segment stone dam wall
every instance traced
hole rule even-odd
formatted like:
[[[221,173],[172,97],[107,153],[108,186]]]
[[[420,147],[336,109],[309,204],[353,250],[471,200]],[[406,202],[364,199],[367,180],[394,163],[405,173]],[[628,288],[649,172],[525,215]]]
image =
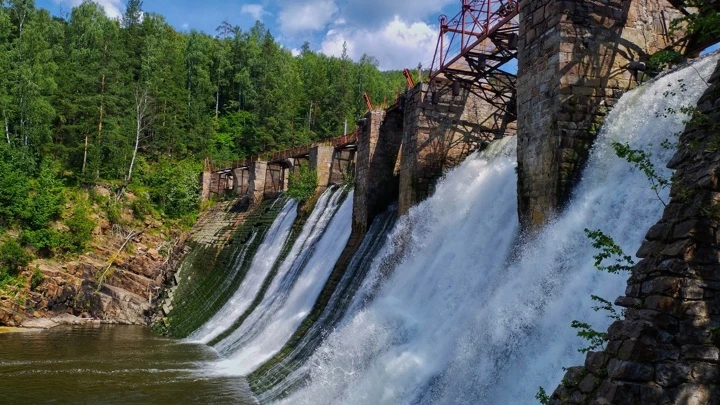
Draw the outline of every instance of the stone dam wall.
[[[471,91],[445,86],[438,90],[422,83],[404,93],[392,108],[369,112],[359,120],[358,138],[353,148],[315,147],[304,160],[318,173],[318,193],[333,184],[355,183],[352,236],[323,291],[323,296],[331,294],[346,265],[375,218],[396,201],[400,216],[431,194],[443,173],[497,137],[518,135],[518,202],[521,227],[529,233],[545,224],[564,206],[576,184],[604,118],[622,95],[642,82],[643,73],[630,69],[630,62],[647,61],[650,55],[674,43],[669,30],[670,22],[681,14],[667,0],[521,0],[520,5],[520,29],[516,87],[517,121],[506,122],[500,129],[490,124],[496,112],[491,105]],[[643,258],[632,273],[625,296],[616,303],[627,308],[627,318],[612,325],[606,351],[588,354],[585,366],[571,368],[551,399],[552,403],[594,404],[717,403],[718,396],[720,331],[720,265],[718,258],[719,153],[687,148],[678,152],[671,165],[678,170],[670,202],[661,221],[650,230],[638,256]],[[283,162],[256,162],[232,173],[203,173],[203,197],[230,191],[251,210],[286,189],[288,175],[300,161],[289,159]],[[699,103],[709,121],[720,122],[720,78]],[[689,127],[683,136],[683,144],[707,144],[720,131]],[[325,308],[315,308],[309,319]],[[225,230],[240,227],[241,220]],[[304,338],[300,330],[292,339]]]

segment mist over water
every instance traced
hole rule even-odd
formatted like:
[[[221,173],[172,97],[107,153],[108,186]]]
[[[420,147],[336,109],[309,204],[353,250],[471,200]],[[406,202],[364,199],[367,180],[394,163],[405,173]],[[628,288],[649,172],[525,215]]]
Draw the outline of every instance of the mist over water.
[[[577,350],[587,345],[569,325],[575,319],[590,323],[598,330],[606,329],[611,319],[592,310],[591,293],[612,300],[623,293],[627,276],[602,273],[593,268],[594,251],[583,229],[600,229],[612,237],[628,254],[635,254],[649,228],[661,217],[663,205],[645,176],[615,154],[611,146],[614,140],[651,153],[653,162],[660,175],[669,179],[671,173],[665,166],[674,152],[660,145],[666,140],[674,141],[684,127],[682,114],[663,114],[668,107],[694,106],[707,86],[705,82],[715,66],[716,58],[701,60],[690,67],[669,74],[625,95],[607,118],[580,183],[566,209],[533,240],[513,249],[517,233],[514,138],[505,139],[448,174],[433,197],[411,210],[408,216],[400,220],[394,231],[395,244],[408,250],[401,254],[387,248],[383,254],[400,258],[389,272],[381,256],[368,279],[371,302],[352,315],[344,326],[331,335],[309,361],[311,379],[307,386],[284,401],[290,404],[534,403],[539,385],[551,392],[563,377],[562,367],[581,364],[584,358]],[[660,197],[667,200],[668,191],[663,189]]]

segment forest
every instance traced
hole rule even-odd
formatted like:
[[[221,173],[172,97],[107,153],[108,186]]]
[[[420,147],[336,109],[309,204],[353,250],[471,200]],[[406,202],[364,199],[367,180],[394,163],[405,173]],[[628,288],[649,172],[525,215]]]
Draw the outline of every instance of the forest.
[[[143,11],[142,0],[129,0],[122,18],[109,19],[100,5],[87,0],[63,17],[36,7],[33,0],[0,0],[0,121],[4,138],[0,144],[0,241],[6,249],[0,249],[0,269],[18,268],[19,243],[33,252],[82,251],[83,241],[89,238],[89,213],[94,204],[92,189],[97,184],[109,185],[117,195],[101,203],[111,217],[125,190],[135,194],[133,210],[140,218],[149,213],[166,218],[188,217],[189,223],[198,210],[197,180],[204,158],[222,162],[342,135],[346,120],[352,129],[357,118],[365,112],[364,92],[375,102],[393,101],[397,91],[406,85],[402,72],[380,72],[376,58],[367,55],[355,62],[346,55],[331,57],[312,51],[307,42],[297,57],[279,43],[260,21],[248,30],[221,21],[215,33],[178,32],[160,15]],[[62,220],[65,226],[52,226]]]

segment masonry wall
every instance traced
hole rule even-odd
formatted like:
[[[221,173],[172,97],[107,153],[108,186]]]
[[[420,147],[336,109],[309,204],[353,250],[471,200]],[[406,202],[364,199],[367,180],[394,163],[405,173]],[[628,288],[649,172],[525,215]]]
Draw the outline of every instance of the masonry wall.
[[[616,304],[626,308],[625,319],[613,323],[608,331],[608,343],[605,351],[588,353],[584,366],[569,368],[561,386],[552,395],[552,404],[720,404],[720,154],[716,153],[720,139],[720,63],[710,88],[700,100],[699,107],[710,124],[688,128],[681,137],[680,150],[671,161],[669,167],[676,169],[669,203],[661,220],[649,230],[644,243],[636,255],[643,259],[634,267],[624,296],[617,299]]]
[[[456,166],[472,152],[480,148],[482,144],[493,140],[495,136],[489,133],[496,130],[497,123],[503,119],[496,116],[498,109],[462,87],[458,96],[453,96],[452,87],[447,85],[436,89],[429,89],[428,85],[423,83],[418,85],[405,96],[404,115],[404,127],[400,165],[399,215],[404,214],[415,204],[423,200],[433,193],[435,185],[446,169]],[[504,131],[508,134],[515,134],[515,124],[505,125]],[[434,104],[432,93],[438,91]]]
[[[249,202],[253,205],[258,204],[263,198],[267,173],[267,162],[261,161],[257,161],[251,163],[248,169],[249,175],[247,194],[251,201]]]
[[[357,144],[355,188],[353,210],[353,235],[364,235],[373,219],[397,199],[399,182],[396,169],[402,139],[403,119],[402,110],[392,109],[388,111],[371,111],[366,114],[360,127]]]
[[[579,176],[604,117],[624,92],[637,85],[635,73],[625,68],[633,60],[646,61],[649,55],[665,47],[673,41],[667,35],[669,23],[680,14],[666,0],[583,0],[571,1],[549,0],[521,0],[520,5],[520,31],[518,61],[519,66],[517,86],[518,110],[519,212],[522,225],[526,229],[542,226],[566,201]]]
[[[318,192],[322,192],[325,191],[330,183],[332,166],[334,151],[334,147],[326,145],[319,145],[310,149],[309,156],[309,166],[311,170],[316,170],[317,178]]]

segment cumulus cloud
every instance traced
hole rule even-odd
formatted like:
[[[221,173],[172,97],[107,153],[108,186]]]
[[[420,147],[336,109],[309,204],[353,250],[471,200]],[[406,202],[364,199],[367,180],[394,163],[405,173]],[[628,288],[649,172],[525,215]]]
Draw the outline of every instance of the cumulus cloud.
[[[294,0],[286,0],[281,3],[281,10],[278,16],[278,22],[281,30],[286,34],[292,34],[304,32],[324,30],[333,19],[339,10],[337,5],[334,0],[304,0],[300,1]]]
[[[103,8],[105,12],[108,17],[113,18],[118,18],[122,16],[123,0],[93,0],[97,3]],[[83,0],[52,0],[57,4],[63,5],[67,5],[73,7],[79,6]]]
[[[362,28],[335,27],[329,31],[322,43],[322,52],[329,55],[340,56],[343,48],[343,43],[347,43],[348,55],[357,61],[364,53],[373,56],[379,60],[381,69],[401,69],[407,67],[415,67],[419,62],[428,68],[433,56],[437,39],[437,28],[424,22],[406,22],[396,15],[392,20],[379,30],[366,29]]]
[[[259,4],[247,4],[242,6],[241,11],[242,14],[247,14],[253,17],[254,20],[262,20],[265,14],[269,14],[265,10],[263,6]]]

